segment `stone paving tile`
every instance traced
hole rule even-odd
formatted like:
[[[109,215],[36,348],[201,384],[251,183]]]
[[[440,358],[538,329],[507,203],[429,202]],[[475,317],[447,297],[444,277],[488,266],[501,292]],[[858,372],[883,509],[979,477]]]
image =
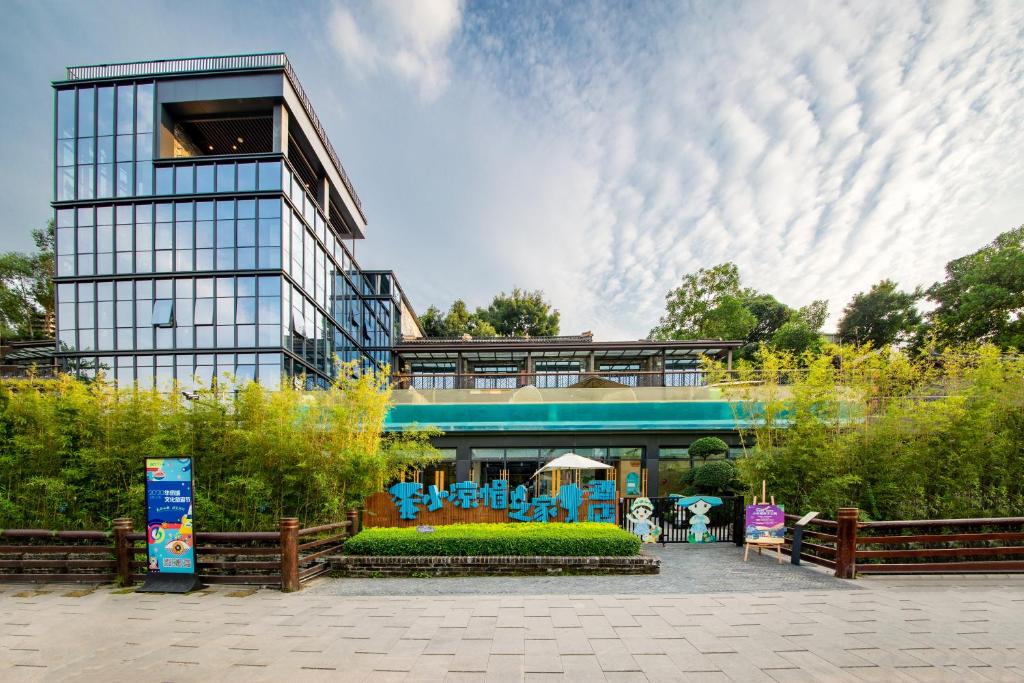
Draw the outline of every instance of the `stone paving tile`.
[[[582,628],[560,628],[555,630],[556,644],[559,654],[564,656],[573,655],[589,655],[593,654],[593,649],[590,644],[590,641],[585,632]]]
[[[589,638],[616,638],[618,635],[608,619],[603,615],[580,615],[579,620],[584,633]]]
[[[449,672],[470,673],[482,673],[486,672],[491,649],[491,641],[462,640],[457,647],[449,667]]]
[[[947,680],[1024,681],[1024,582],[970,582],[957,578],[948,584],[861,580],[859,590],[707,594],[497,595],[483,595],[471,602],[449,596],[339,597],[310,591],[291,595],[262,590],[243,598],[230,598],[222,588],[183,597],[119,594],[104,588],[83,594],[64,587],[0,592],[0,681],[49,680],[301,681],[332,680],[600,680],[887,681]]]
[[[480,616],[474,615],[470,619],[466,629],[463,635],[463,639],[469,639],[492,640],[497,624],[497,616]]]
[[[585,681],[591,682],[603,680],[604,676],[597,656],[593,654],[561,654],[560,661],[566,680]]]
[[[491,642],[491,651],[492,655],[523,655],[525,651],[525,629],[521,628],[497,628],[494,633],[494,636]]]
[[[454,671],[448,673],[444,679],[445,683],[486,683],[487,678],[485,673],[467,672]]]
[[[556,640],[525,640],[525,672],[530,673],[563,673],[563,668]]]
[[[623,642],[615,637],[607,639],[591,639],[590,643],[597,657],[602,669],[606,674],[610,672],[641,672],[640,667]]]
[[[550,617],[545,615],[543,616],[527,616],[524,618],[525,626],[525,635],[526,639],[547,640],[555,640],[555,635],[554,626]]]
[[[525,659],[524,655],[518,654],[493,654],[489,657],[487,670],[485,673],[489,680],[518,680],[523,677],[525,666]]]
[[[645,683],[651,680],[643,673],[638,671],[634,672],[615,672],[605,671],[605,681],[620,683]]]

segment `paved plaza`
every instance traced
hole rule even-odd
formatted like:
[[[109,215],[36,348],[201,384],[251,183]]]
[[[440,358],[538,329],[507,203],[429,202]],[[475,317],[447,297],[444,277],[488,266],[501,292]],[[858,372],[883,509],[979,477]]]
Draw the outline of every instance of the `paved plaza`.
[[[1005,576],[873,578],[842,582],[814,569],[780,566],[765,556],[742,565],[726,545],[698,557],[696,549],[668,549],[679,562],[667,571],[664,584],[644,583],[659,577],[575,577],[479,579],[322,579],[298,594],[222,586],[186,596],[142,594],[105,587],[0,585],[0,681],[417,681],[779,681],[1024,681],[1024,577]],[[679,566],[701,570],[707,584],[673,575]]]
[[[520,577],[510,581],[507,577],[440,578],[434,579],[358,579],[321,583],[313,588],[314,592],[339,595],[439,595],[508,594],[531,595],[554,594],[620,594],[624,592],[639,594],[706,593],[745,591],[756,585],[771,586],[771,590],[856,589],[857,583],[836,581],[831,575],[811,567],[793,567],[786,556],[782,565],[764,555],[755,562],[742,563],[742,549],[730,543],[716,543],[700,545],[678,544],[645,547],[644,552],[659,556],[662,560],[661,572],[655,575],[621,576],[576,576]]]

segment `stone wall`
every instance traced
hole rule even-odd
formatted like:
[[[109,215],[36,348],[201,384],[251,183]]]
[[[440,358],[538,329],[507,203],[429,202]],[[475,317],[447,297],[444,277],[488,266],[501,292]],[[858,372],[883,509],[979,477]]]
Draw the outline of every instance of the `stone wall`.
[[[614,557],[471,556],[350,556],[341,555],[328,558],[334,576],[359,577],[510,575],[607,574],[660,574],[660,559],[650,556]]]

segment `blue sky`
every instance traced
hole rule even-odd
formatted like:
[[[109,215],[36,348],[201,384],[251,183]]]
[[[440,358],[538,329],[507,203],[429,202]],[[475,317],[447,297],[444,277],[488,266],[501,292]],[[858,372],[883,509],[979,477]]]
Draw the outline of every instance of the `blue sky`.
[[[945,263],[1024,221],[1024,3],[912,2],[590,3],[432,1],[325,3],[217,2],[6,3],[3,56],[0,152],[0,249],[29,249],[29,231],[49,218],[51,82],[65,66],[136,59],[281,50],[287,51],[363,200],[369,220],[368,237],[355,247],[362,266],[394,268],[418,311],[462,296],[472,307],[513,286],[544,290],[562,314],[564,333],[592,330],[602,339],[641,337],[658,320],[665,292],[685,273],[730,259],[738,262],[746,284],[770,292],[794,306],[829,298],[833,324],[848,298],[886,276],[909,288],[939,280]]]

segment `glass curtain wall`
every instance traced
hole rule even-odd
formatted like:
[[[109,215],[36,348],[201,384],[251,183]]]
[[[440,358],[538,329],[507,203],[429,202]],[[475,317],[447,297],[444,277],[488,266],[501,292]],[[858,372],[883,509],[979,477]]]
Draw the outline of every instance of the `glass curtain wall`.
[[[307,375],[310,386],[326,386],[337,371],[334,358],[379,368],[389,362],[392,331],[397,325],[396,289],[388,279],[365,277],[282,155],[259,155],[264,158],[154,160],[155,86],[154,82],[86,85],[57,91],[55,170],[58,344],[73,369],[95,374],[98,368],[112,381],[162,385],[169,377],[187,383],[197,371],[229,367],[231,374],[277,385],[281,375]],[[172,357],[159,352],[185,352]]]

